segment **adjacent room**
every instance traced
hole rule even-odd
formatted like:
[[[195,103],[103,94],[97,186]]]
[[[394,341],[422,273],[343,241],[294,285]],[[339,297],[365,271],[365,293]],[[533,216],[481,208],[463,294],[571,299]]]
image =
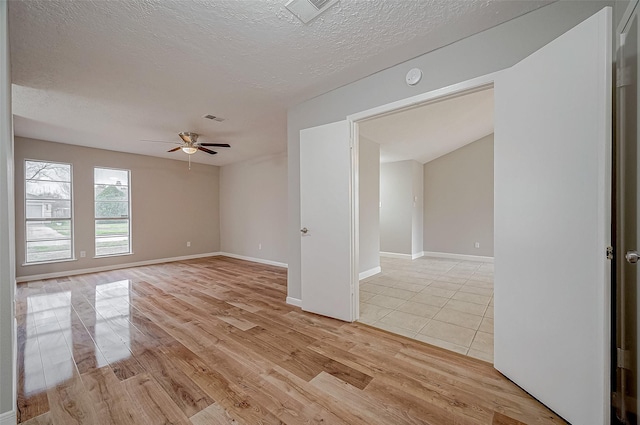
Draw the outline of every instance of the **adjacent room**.
[[[491,88],[412,108],[365,121],[359,124],[359,208],[360,309],[360,321],[367,324],[460,353],[493,362],[493,92]]]

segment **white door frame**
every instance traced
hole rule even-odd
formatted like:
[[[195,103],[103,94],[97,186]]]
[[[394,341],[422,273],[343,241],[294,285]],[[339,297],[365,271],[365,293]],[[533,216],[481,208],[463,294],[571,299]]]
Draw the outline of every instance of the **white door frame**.
[[[358,124],[363,121],[403,110],[436,102],[492,87],[496,77],[504,71],[498,71],[486,75],[403,99],[346,116],[346,120],[349,124],[352,150],[351,183],[352,190],[351,209],[352,215],[351,219],[352,227],[352,245],[351,250],[352,260],[352,309],[354,321],[359,319],[359,194],[359,129]]]

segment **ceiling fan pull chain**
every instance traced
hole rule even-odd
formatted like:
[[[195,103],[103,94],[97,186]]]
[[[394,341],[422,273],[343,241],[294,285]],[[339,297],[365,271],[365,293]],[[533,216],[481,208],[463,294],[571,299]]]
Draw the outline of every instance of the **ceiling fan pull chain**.
[[[188,155],[189,163],[189,170],[191,170],[191,155]]]

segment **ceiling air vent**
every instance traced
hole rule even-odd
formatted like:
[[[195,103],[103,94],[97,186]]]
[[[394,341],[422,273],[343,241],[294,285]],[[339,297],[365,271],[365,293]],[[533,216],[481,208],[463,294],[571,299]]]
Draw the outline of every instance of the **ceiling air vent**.
[[[339,0],[290,0],[286,5],[287,9],[303,22],[306,24],[318,16],[329,8]]]
[[[225,121],[223,120],[225,119],[209,114],[205,115],[204,114],[203,118],[213,120],[219,122]]]

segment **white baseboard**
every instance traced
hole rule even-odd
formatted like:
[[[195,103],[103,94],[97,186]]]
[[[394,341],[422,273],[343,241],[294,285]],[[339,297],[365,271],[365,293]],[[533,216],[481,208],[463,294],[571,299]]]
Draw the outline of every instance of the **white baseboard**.
[[[423,256],[423,252],[420,252],[412,254],[395,253],[391,252],[380,252],[380,256],[383,257],[401,259],[406,259],[413,260],[419,258]]]
[[[17,415],[15,410],[14,410],[0,414],[0,425],[16,425],[17,423]]]
[[[301,307],[302,305],[302,303],[301,299],[299,299],[287,296],[286,301],[287,304],[292,305],[297,307]]]
[[[186,256],[174,257],[150,260],[105,266],[90,268],[73,270],[35,275],[16,277],[16,283],[46,279],[71,276],[82,274],[99,272],[134,267],[172,262],[193,259],[224,255],[218,251],[213,253],[205,253]]]
[[[238,259],[259,263],[264,264],[271,265],[279,267],[288,268],[288,264],[280,262],[252,257],[246,256],[225,252],[220,252],[219,255],[225,256]]]
[[[379,266],[375,267],[360,273],[359,276],[359,280],[362,280],[377,274],[381,272],[381,268],[382,267]]]
[[[493,263],[494,261],[494,257],[480,256],[469,255],[463,254],[458,254],[439,252],[429,252],[425,251],[422,256],[430,257],[443,258],[470,261],[486,262]]]
[[[18,354],[17,333],[18,327],[17,322],[17,318],[15,318],[15,309],[13,313],[14,317],[14,325],[12,337],[13,352],[12,373],[13,385],[12,389],[13,393],[13,405],[17,407],[17,393],[18,389],[17,384],[17,372]],[[15,301],[13,304],[15,305]]]
[[[105,266],[65,271],[26,276],[16,278],[16,283],[69,276],[128,268],[142,266],[157,264],[201,258],[217,256],[225,256],[270,265],[287,268],[288,264],[273,261],[250,257],[224,252],[215,252],[185,256],[165,258],[128,263]]]
[[[410,254],[406,254],[387,252],[380,252],[380,256],[383,257],[389,258],[404,259],[412,259],[412,255]]]

